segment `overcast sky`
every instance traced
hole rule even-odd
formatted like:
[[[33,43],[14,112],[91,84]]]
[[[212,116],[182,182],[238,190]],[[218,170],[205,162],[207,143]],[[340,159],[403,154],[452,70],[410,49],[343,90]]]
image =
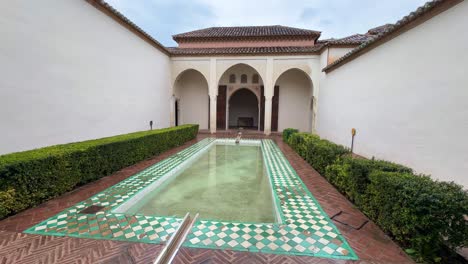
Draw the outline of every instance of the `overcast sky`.
[[[342,37],[356,33],[365,33],[370,28],[388,23],[393,23],[425,3],[425,0],[232,0],[228,1],[224,0],[105,0],[110,4],[151,35],[166,46],[177,46],[172,39],[172,35],[202,28],[216,26],[282,25],[323,31],[321,38]]]

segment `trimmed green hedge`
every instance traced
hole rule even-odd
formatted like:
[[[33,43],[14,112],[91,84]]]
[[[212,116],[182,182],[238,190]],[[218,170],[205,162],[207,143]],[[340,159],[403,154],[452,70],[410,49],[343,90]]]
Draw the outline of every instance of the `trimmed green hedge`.
[[[167,150],[180,145],[196,137],[198,130],[198,125],[184,125],[177,127],[132,133],[105,138],[42,148],[28,151],[9,154],[0,156],[0,219],[36,205],[71,190],[75,187],[95,180]]]
[[[435,181],[427,176],[419,176],[407,173],[397,172],[385,172],[375,170],[369,176],[370,182],[363,196],[365,202],[362,206],[363,212],[385,231],[390,234],[406,248],[408,253],[412,253],[417,261],[428,262],[441,262],[441,251],[447,246],[453,249],[460,246],[468,246],[468,224],[464,217],[468,212],[468,195],[459,184]]]
[[[345,154],[349,153],[349,150],[343,146],[337,145],[327,140],[320,139],[317,135],[314,135],[306,133],[295,133],[289,136],[287,143],[297,152],[322,175],[325,173],[326,167],[334,162],[338,158]]]
[[[417,261],[428,262],[450,262],[444,252],[447,247],[453,249],[463,246],[468,246],[468,222],[464,219],[468,212],[468,192],[455,183],[451,183],[435,181],[427,176],[414,174],[412,169],[398,164],[380,160],[357,158],[353,158],[345,148],[311,134],[303,133],[293,133],[286,141],[290,146],[341,192],[345,195],[371,219],[405,248]]]
[[[288,128],[284,130],[283,129],[282,135],[284,143],[285,142],[287,142],[290,136],[295,133],[298,133],[299,131],[298,129]]]
[[[336,187],[358,206],[363,203],[362,197],[369,183],[370,183],[369,174],[375,171],[393,172],[412,173],[412,169],[404,166],[386,161],[380,160],[357,158],[356,159],[349,155],[338,158],[334,163],[328,165],[324,175],[326,179]]]

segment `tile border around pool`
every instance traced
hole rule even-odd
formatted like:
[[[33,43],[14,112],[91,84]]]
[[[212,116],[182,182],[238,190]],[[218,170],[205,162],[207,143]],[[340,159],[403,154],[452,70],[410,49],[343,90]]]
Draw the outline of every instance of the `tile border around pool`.
[[[283,223],[238,223],[201,220],[196,223],[183,245],[187,247],[234,250],[278,254],[314,256],[319,257],[356,260],[357,256],[301,180],[276,144],[271,139],[254,139],[260,141],[266,170],[270,179],[277,208]],[[175,168],[197,154],[201,150],[216,142],[230,142],[234,139],[223,139],[207,138],[143,170],[115,185],[93,196],[26,230],[25,233],[99,239],[103,239],[149,243],[164,243],[180,224],[181,218],[135,215],[128,215],[121,213],[114,213],[113,210],[136,195],[146,187],[169,173]],[[78,212],[93,204],[104,206],[104,210],[94,215],[81,214]],[[248,138],[242,142],[250,142]]]

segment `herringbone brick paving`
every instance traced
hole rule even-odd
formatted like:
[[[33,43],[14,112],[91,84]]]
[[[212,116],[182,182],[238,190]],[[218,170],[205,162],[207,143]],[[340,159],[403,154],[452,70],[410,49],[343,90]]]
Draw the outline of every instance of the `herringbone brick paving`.
[[[205,134],[200,134],[197,138],[179,147],[137,164],[124,169],[110,176],[105,177],[95,182],[88,184],[34,208],[25,211],[0,222],[0,263],[134,263],[152,263],[162,248],[162,245],[73,238],[21,234],[23,230],[44,220],[77,203],[129,177],[139,171],[155,163],[172,155],[204,138],[213,135]],[[331,185],[277,136],[271,137],[276,142],[298,174],[312,193],[322,206],[328,215],[333,215],[341,210],[347,212],[343,219],[352,222],[368,219]],[[413,263],[395,243],[394,243],[372,222],[368,223],[359,231],[335,221],[335,224],[348,241],[359,257],[361,263]],[[190,248],[181,248],[173,263],[346,263],[352,261],[306,257],[251,253],[225,250],[214,250]],[[265,138],[261,135],[245,135],[250,138]],[[223,133],[219,137],[225,137],[229,134]]]

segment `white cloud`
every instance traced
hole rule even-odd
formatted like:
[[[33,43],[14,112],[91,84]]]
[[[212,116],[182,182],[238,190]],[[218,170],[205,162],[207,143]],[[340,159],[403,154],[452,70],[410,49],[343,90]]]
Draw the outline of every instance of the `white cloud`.
[[[295,0],[197,0],[107,0],[113,5],[132,20],[163,43],[170,46],[174,45],[170,35],[211,26],[237,26],[260,25],[282,25],[312,29],[322,31],[322,38],[335,37],[341,37],[356,33],[364,33],[370,28],[387,23],[393,23],[423,4],[424,0]]]
[[[290,26],[302,27],[322,31],[322,37],[337,37],[349,35],[355,33],[364,33],[370,28],[387,23],[394,23],[409,12],[414,10],[425,2],[424,0],[346,0],[286,0],[282,1],[278,0],[242,0],[232,1],[200,0],[211,7],[216,17],[215,23],[219,26],[250,25],[269,25],[280,24]]]

